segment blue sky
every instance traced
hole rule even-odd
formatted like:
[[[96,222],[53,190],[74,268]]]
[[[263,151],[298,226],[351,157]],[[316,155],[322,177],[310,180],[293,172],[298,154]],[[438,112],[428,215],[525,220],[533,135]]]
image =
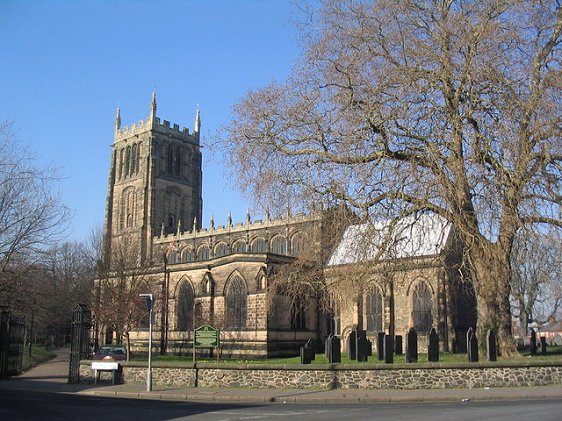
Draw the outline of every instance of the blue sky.
[[[59,168],[62,178],[58,185],[63,200],[74,212],[68,240],[85,240],[92,229],[103,225],[108,170],[116,106],[121,108],[122,126],[147,118],[153,89],[157,92],[158,117],[192,129],[197,106],[201,109],[203,143],[208,142],[229,119],[232,105],[249,90],[261,87],[273,80],[281,81],[286,78],[299,53],[297,35],[293,22],[298,16],[298,10],[290,0],[164,0],[158,1],[74,0],[0,0],[0,120],[12,120],[18,138],[33,150],[41,164],[52,164]],[[235,222],[243,221],[247,207],[257,216],[262,213],[241,197],[225,176],[220,158],[211,156],[203,149],[203,225],[207,227],[212,213],[217,224],[224,224],[230,209]]]

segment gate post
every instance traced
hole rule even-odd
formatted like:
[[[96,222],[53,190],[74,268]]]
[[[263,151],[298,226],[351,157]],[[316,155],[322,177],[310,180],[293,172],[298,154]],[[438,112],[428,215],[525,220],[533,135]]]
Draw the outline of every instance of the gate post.
[[[8,323],[10,315],[6,307],[0,306],[0,378],[7,376],[8,368],[8,360],[9,340],[9,336]]]
[[[88,358],[90,353],[89,336],[91,325],[91,314],[86,305],[80,303],[73,311],[71,341],[71,346],[68,383],[79,383],[80,377],[80,360]]]

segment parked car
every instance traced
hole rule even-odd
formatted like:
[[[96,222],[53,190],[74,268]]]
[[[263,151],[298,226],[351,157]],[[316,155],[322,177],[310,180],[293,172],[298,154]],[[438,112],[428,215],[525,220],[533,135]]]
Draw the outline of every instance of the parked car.
[[[115,361],[122,361],[127,360],[127,352],[125,347],[121,345],[102,345],[94,355],[93,360]]]

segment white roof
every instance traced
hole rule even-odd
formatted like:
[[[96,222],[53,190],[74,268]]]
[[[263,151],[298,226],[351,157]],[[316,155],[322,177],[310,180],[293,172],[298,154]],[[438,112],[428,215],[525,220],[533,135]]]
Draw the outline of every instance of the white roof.
[[[411,216],[395,221],[391,220],[350,226],[346,229],[340,243],[328,261],[328,266],[356,263],[367,261],[371,261],[428,256],[439,254],[444,248],[450,232],[451,226],[446,220],[435,214],[424,214],[420,216]]]

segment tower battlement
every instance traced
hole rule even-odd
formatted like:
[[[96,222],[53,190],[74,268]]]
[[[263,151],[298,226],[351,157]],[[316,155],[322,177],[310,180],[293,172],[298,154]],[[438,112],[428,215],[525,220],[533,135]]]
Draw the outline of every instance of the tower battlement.
[[[199,133],[201,124],[199,111],[197,109],[193,132],[190,132],[189,128],[181,126],[175,123],[171,124],[169,120],[160,120],[156,115],[156,95],[153,93],[150,113],[147,119],[139,121],[128,126],[121,127],[121,113],[118,107],[115,120],[114,143],[127,139],[133,136],[141,134],[151,130],[160,132],[170,136],[176,139],[182,140],[191,143],[199,144]]]
[[[169,132],[173,133],[174,137],[187,141],[193,141],[198,139],[195,133],[191,133],[189,128],[181,126],[177,124],[172,124],[166,120],[161,120],[157,116],[153,121],[149,118],[134,123],[128,126],[116,129],[114,139],[117,142],[145,132],[151,130],[155,130]]]

